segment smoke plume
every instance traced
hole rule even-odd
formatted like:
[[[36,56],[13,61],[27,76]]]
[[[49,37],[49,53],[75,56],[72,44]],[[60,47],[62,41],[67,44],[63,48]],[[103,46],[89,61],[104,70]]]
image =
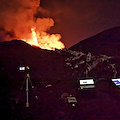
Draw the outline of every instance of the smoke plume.
[[[46,35],[45,34],[49,35],[47,34],[49,33],[43,33],[50,29],[50,27],[54,26],[54,20],[51,18],[37,18],[36,16],[37,12],[46,12],[40,6],[40,0],[0,0],[0,29],[3,33],[4,30],[4,34],[8,34],[3,36],[5,40],[18,39],[22,39],[27,40],[31,39],[31,28],[37,33],[35,34],[39,33],[40,34],[36,36]],[[43,38],[43,37],[44,36],[40,37]],[[40,43],[40,41],[37,42]],[[60,34],[59,36],[61,37]]]

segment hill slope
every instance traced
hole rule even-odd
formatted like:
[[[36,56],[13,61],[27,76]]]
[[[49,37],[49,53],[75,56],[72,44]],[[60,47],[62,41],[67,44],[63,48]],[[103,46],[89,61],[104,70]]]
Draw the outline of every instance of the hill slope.
[[[57,50],[55,51],[43,50],[39,48],[31,46],[28,44],[20,40],[15,40],[7,42],[0,42],[0,82],[1,80],[0,89],[0,108],[2,117],[6,120],[103,120],[107,119],[112,120],[118,120],[120,117],[119,104],[120,106],[119,97],[120,99],[119,93],[120,93],[119,89],[114,86],[110,79],[103,78],[97,82],[95,90],[88,90],[83,91],[79,89],[78,77],[75,73],[76,71],[73,66],[67,67],[66,64],[67,60],[74,65],[75,60],[79,61],[81,59],[80,55],[84,53],[67,50]],[[18,67],[22,65],[28,65],[30,68],[30,75],[31,81],[34,87],[34,88],[29,85],[29,101],[30,105],[27,109],[25,106],[26,100],[26,90],[24,82],[25,72],[20,72]],[[75,96],[77,100],[76,104],[72,106],[67,102],[66,96],[71,96],[69,95]],[[37,94],[38,99],[34,99]],[[20,89],[23,84],[23,90]]]
[[[45,50],[35,47],[32,46],[20,40],[14,40],[12,41],[1,42],[0,45],[0,82],[1,80],[0,89],[1,98],[0,101],[1,105],[1,110],[2,110],[4,114],[3,113],[4,118],[7,117],[6,119],[13,120],[13,119],[18,120],[27,119],[32,120],[35,115],[35,117],[40,117],[38,118],[34,118],[34,119],[38,120],[39,119],[43,119],[41,118],[42,116],[44,120],[50,117],[50,119],[54,119],[54,117],[55,109],[51,108],[49,108],[53,103],[56,107],[58,103],[61,95],[61,94],[65,92],[70,92],[73,87],[74,89],[76,82],[74,78],[73,80],[72,74],[72,70],[66,67],[65,65],[65,61],[66,55],[61,55],[54,51]],[[30,98],[30,107],[27,112],[25,105],[25,83],[21,92],[20,88],[24,82],[25,72],[19,72],[19,66],[23,65],[25,65],[24,66],[28,65],[30,68],[30,75],[31,81],[35,88],[35,94],[29,83],[29,87],[30,91],[29,90]],[[35,95],[37,95],[39,99],[40,100],[35,100]],[[48,84],[52,85],[50,89],[45,86],[50,85]],[[48,115],[45,115],[41,113],[44,112],[47,114],[48,111]],[[18,104],[16,104],[17,99],[18,100]],[[51,109],[54,111],[49,111]],[[39,112],[34,112],[37,110]],[[30,115],[26,115],[30,113]],[[41,114],[40,116],[38,115]]]
[[[104,31],[96,35],[82,41],[72,46],[70,49],[73,50],[81,51],[86,52],[90,52],[97,55],[102,54],[104,54],[114,56],[120,56],[120,51],[119,53],[120,49],[120,27],[114,27],[116,28],[112,28]]]

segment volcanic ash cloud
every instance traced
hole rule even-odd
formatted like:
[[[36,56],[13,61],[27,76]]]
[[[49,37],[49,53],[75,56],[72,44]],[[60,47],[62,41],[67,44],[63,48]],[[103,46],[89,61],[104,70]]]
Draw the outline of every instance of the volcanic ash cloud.
[[[61,37],[61,35],[59,34],[52,34],[52,35],[46,32],[53,26],[54,26],[54,21],[53,19],[48,17],[46,18],[39,18],[35,17],[35,13],[36,15],[38,11],[41,12],[43,11],[40,6],[40,1],[38,0],[9,0],[1,0],[0,3],[0,30],[4,31],[7,35],[4,35],[4,39],[6,40],[17,39],[21,39],[33,45],[39,46],[40,48],[53,50],[56,48],[61,49],[65,47],[63,43],[60,41]]]

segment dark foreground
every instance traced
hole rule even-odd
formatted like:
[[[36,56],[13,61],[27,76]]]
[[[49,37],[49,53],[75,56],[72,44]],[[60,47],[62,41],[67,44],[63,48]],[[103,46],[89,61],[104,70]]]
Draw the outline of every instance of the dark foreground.
[[[7,120],[59,120],[119,120],[120,118],[120,109],[119,111],[120,105],[120,101],[119,103],[120,97],[120,90],[114,86],[110,80],[106,79],[105,79],[98,82],[97,81],[96,88],[93,90],[77,90],[76,84],[71,83],[70,81],[66,83],[67,82],[52,83],[52,87],[46,87],[47,84],[42,82],[38,83],[34,83],[35,88],[33,92],[31,86],[29,86],[29,100],[30,106],[26,109],[25,102],[25,89],[23,89],[20,93],[19,87],[15,87],[14,85],[10,86],[11,84],[7,82],[5,83],[6,82],[1,83],[1,87],[5,87],[1,90],[0,105],[2,113],[2,117]],[[61,96],[63,93],[67,93],[72,95],[76,97],[77,101],[76,105],[74,106],[73,107],[62,99]],[[38,96],[38,100],[34,98],[36,94]],[[66,87],[70,86],[72,87],[69,87],[69,91]],[[16,105],[16,103],[17,98],[18,99],[18,103]],[[22,80],[21,79],[20,84],[22,84]]]

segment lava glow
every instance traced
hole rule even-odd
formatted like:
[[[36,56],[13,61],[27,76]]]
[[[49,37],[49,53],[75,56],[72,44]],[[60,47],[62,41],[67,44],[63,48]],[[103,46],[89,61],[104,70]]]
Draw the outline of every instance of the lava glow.
[[[34,28],[31,28],[32,36],[32,40],[31,41],[32,43],[30,44],[37,45],[38,45],[37,36]]]
[[[60,49],[61,49],[65,48],[64,44],[60,41],[61,37],[61,35],[59,34],[49,34],[48,31],[52,27],[54,26],[54,20],[48,16],[50,15],[48,11],[40,6],[40,0],[17,0],[7,1],[7,5],[4,1],[6,0],[0,0],[0,5],[3,7],[0,7],[0,10],[3,12],[0,12],[0,27],[3,28],[4,28],[5,34],[4,40],[10,40],[17,39],[22,40],[32,45],[34,45],[44,49],[54,50],[55,48]],[[41,15],[45,15],[43,14],[47,14],[47,17],[40,17]],[[5,33],[11,33],[9,34],[5,35],[7,34]]]
[[[35,31],[35,28],[31,28],[31,38],[27,39],[28,38],[25,39],[23,38],[24,41],[32,45],[34,45],[39,47],[43,49],[54,50],[56,49],[54,48],[61,49],[65,48],[65,45],[60,41],[61,35],[59,34],[51,34],[51,35],[45,32],[41,32],[41,33]]]

